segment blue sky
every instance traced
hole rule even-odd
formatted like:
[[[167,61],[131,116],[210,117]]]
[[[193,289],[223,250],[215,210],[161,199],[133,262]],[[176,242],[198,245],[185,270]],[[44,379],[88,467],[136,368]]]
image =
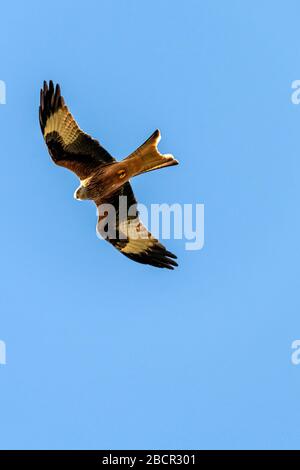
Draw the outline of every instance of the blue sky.
[[[44,3],[33,1],[5,2],[1,5],[1,58],[0,77],[7,85],[7,104],[0,106],[1,142],[1,258],[0,337],[7,345],[7,364],[0,367],[0,448],[89,449],[158,449],[299,448],[299,418],[300,366],[291,365],[291,342],[300,338],[300,314],[299,289],[300,107],[291,103],[291,82],[300,78],[299,2],[232,0],[147,1],[129,0]],[[202,251],[186,251],[182,240],[169,240],[166,245],[178,255],[180,267],[174,273],[132,263],[94,235],[96,220],[93,205],[73,200],[73,193],[78,184],[74,175],[52,164],[38,126],[39,89],[44,78],[60,82],[66,101],[82,128],[97,138],[115,157],[124,157],[159,127],[162,133],[161,151],[173,153],[180,161],[180,166],[137,177],[132,184],[140,203],[205,203],[205,245]]]

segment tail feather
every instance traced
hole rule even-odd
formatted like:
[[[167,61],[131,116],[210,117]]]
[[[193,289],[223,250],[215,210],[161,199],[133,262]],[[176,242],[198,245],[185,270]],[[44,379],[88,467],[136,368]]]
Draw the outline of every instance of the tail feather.
[[[142,145],[122,161],[128,161],[128,163],[133,163],[132,160],[134,160],[136,169],[136,175],[165,167],[176,165],[179,163],[172,154],[162,154],[158,151],[157,146],[161,138],[160,130],[156,130]]]

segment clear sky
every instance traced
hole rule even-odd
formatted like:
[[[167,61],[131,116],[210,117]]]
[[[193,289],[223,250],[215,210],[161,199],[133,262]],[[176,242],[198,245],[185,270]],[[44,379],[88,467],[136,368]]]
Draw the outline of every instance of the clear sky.
[[[6,105],[0,105],[1,203],[0,339],[7,345],[7,364],[0,367],[0,448],[137,449],[300,448],[299,423],[300,366],[291,365],[291,342],[300,338],[299,266],[300,236],[300,107],[291,102],[291,83],[300,77],[300,5],[298,1],[180,0],[42,1],[2,1],[0,35],[0,79],[5,81],[7,89]],[[67,103],[82,128],[100,140],[113,155],[123,158],[159,127],[162,133],[161,151],[173,153],[180,161],[180,166],[139,176],[132,184],[141,203],[205,203],[205,247],[197,252],[186,251],[182,240],[169,240],[168,248],[178,254],[180,267],[173,272],[132,263],[95,235],[96,214],[92,203],[75,201],[72,194],[78,185],[75,175],[52,164],[38,125],[39,90],[44,78],[60,82]]]

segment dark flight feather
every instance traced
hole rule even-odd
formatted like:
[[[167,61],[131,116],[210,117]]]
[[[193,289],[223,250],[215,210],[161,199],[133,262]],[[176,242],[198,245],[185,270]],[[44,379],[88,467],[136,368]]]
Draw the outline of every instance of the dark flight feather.
[[[67,168],[76,173],[80,180],[88,177],[91,172],[102,165],[116,160],[102,147],[98,141],[82,131],[79,127],[65,104],[61,94],[59,84],[54,88],[53,81],[49,81],[49,88],[45,81],[44,86],[41,92],[41,97],[39,113],[40,123],[41,129],[43,134],[51,156],[56,164]]]

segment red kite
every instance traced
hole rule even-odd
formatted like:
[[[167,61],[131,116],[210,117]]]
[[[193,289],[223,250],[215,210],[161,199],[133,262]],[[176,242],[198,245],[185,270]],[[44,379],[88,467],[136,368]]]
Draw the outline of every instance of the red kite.
[[[115,230],[115,235],[106,238],[111,244],[127,257],[137,262],[161,268],[173,269],[177,264],[174,260],[176,256],[170,252],[155,238],[150,234],[140,220],[136,207],[137,203],[130,184],[129,179],[142,173],[178,164],[171,154],[162,154],[158,151],[157,146],[161,138],[159,130],[155,131],[145,143],[123,160],[118,162],[103,148],[99,142],[81,130],[65,104],[58,84],[55,88],[51,80],[48,85],[45,81],[40,97],[39,117],[41,129],[51,157],[55,164],[66,168],[74,172],[80,180],[80,185],[74,195],[76,199],[85,200],[93,200],[98,208],[104,204],[110,204],[116,209]],[[127,207],[135,205],[134,215],[120,215],[119,206],[119,196],[127,196]],[[99,214],[98,227],[103,218]]]

